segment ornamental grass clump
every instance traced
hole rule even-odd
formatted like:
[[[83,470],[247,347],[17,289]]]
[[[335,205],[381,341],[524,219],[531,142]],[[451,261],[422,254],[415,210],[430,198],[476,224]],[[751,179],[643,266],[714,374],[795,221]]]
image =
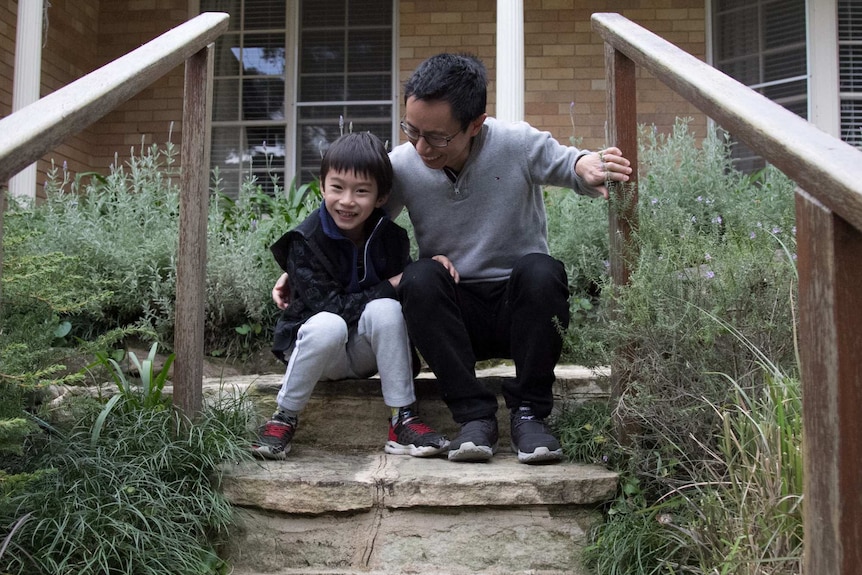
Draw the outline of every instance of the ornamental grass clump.
[[[208,406],[197,420],[191,421],[170,406],[170,399],[162,394],[163,373],[153,371],[154,347],[146,360],[136,362],[145,373],[131,381],[121,370],[114,373],[117,389],[107,402],[87,398],[62,407],[73,414],[54,426],[41,422],[46,435],[30,444],[39,446],[29,456],[28,467],[40,472],[25,488],[8,492],[2,507],[2,523],[16,525],[16,532],[7,542],[0,560],[0,573],[100,575],[110,573],[201,575],[225,572],[217,551],[234,522],[233,508],[217,489],[222,463],[250,459],[247,432],[252,413],[241,398]],[[120,365],[104,356],[98,362],[113,370]]]

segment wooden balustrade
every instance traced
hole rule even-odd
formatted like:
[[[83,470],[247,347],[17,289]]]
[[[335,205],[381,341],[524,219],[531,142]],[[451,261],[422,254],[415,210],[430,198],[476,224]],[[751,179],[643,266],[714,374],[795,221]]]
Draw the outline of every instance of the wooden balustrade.
[[[849,575],[859,573],[862,560],[862,406],[862,250],[862,153],[643,28],[617,14],[599,13],[592,15],[592,26],[606,42],[611,138],[636,162],[637,146],[630,140],[636,99],[635,65],[640,66],[693,104],[798,183],[796,205],[799,288],[799,345],[802,367],[804,443],[804,572],[813,575]],[[630,259],[620,258],[612,266],[614,282],[626,282]],[[612,247],[630,231],[612,217],[610,233]],[[618,393],[626,387],[625,373],[614,380]]]

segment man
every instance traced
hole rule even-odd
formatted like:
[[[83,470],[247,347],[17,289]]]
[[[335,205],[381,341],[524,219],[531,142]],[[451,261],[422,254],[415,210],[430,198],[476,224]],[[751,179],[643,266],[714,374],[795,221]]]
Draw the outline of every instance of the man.
[[[568,283],[563,264],[548,255],[547,226],[541,185],[553,185],[574,189],[577,193],[607,198],[607,180],[627,182],[632,169],[618,148],[610,147],[596,154],[561,145],[548,134],[523,123],[505,124],[486,115],[487,73],[480,60],[470,55],[440,54],[422,62],[405,85],[405,114],[400,126],[409,141],[390,152],[395,179],[386,208],[393,219],[406,206],[413,225],[420,258],[405,269],[398,289],[410,337],[438,380],[444,401],[461,427],[459,435],[449,444],[448,458],[453,461],[488,461],[498,448],[497,398],[475,379],[475,361],[498,357],[514,359],[517,377],[502,390],[510,415],[512,446],[522,463],[547,463],[561,460],[563,450],[545,422],[553,406],[554,369],[562,351],[562,335],[569,322]],[[282,277],[272,292],[277,304],[286,306],[280,294],[286,278]]]

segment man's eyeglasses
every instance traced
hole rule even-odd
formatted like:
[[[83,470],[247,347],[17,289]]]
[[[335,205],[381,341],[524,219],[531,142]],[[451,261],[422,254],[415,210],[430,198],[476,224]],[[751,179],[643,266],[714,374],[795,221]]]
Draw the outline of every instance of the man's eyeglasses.
[[[432,135],[424,134],[402,121],[400,124],[401,129],[411,143],[415,144],[420,138],[424,138],[427,143],[432,147],[441,148],[447,147],[450,141],[454,139],[461,131],[451,136]]]

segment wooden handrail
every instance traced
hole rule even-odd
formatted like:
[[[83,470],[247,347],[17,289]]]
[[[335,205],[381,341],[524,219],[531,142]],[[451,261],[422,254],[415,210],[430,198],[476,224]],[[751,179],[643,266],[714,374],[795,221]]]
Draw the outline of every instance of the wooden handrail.
[[[828,207],[858,229],[862,229],[862,156],[856,148],[827,134],[805,120],[619,14],[609,13],[592,14],[592,25],[604,40],[690,102],[807,190],[818,190],[817,197]]]
[[[190,416],[196,415],[201,407],[204,313],[204,290],[206,263],[206,226],[208,199],[209,133],[209,116],[212,80],[212,44],[228,27],[229,15],[225,13],[204,13],[182,24],[120,58],[0,120],[0,183],[4,183],[13,175],[55,148],[67,138],[89,126],[181,64],[186,63],[181,152],[180,243],[177,261],[177,316],[175,322],[174,404]],[[3,233],[3,201],[0,201],[0,246]],[[0,251],[0,281],[2,277],[2,251]]]
[[[857,496],[862,476],[862,294],[862,152],[816,128],[808,122],[618,14],[595,13],[591,23],[606,43],[606,63],[609,79],[609,125],[614,127],[611,144],[626,139],[628,132],[620,127],[620,98],[634,107],[636,100],[634,67],[626,61],[639,65],[708,115],[800,185],[796,193],[797,244],[799,280],[799,343],[803,394],[804,472],[804,573],[823,575],[856,575],[862,562],[862,498]],[[623,259],[613,281],[623,283],[629,275],[629,260]],[[626,388],[625,373],[614,382],[617,393]],[[636,161],[637,147],[628,142],[624,152]],[[612,239],[627,231],[617,228],[612,218],[610,229]],[[612,186],[612,192],[620,193],[620,186]],[[623,356],[629,351],[623,348],[616,353]]]
[[[16,173],[54,149],[68,137],[83,130],[181,64],[194,54],[211,43],[227,29],[229,16],[223,13],[204,13],[182,24],[127,54],[0,120],[0,182],[5,182]]]

